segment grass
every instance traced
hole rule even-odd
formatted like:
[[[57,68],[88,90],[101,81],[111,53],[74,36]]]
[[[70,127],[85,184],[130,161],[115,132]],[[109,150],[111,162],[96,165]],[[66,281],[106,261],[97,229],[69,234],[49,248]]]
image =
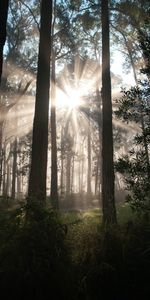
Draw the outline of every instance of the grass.
[[[4,208],[0,212],[0,259],[2,262],[2,269],[0,275],[2,275],[2,283],[8,293],[6,286],[13,284],[13,289],[9,296],[19,290],[15,300],[21,299],[23,294],[26,294],[23,299],[29,299],[30,292],[30,288],[37,290],[36,295],[36,299],[48,299],[43,296],[47,291],[49,296],[54,293],[53,300],[57,299],[74,300],[93,300],[106,299],[115,300],[138,299],[147,300],[147,294],[150,293],[149,283],[150,257],[150,225],[143,223],[133,213],[128,205],[117,206],[118,222],[120,226],[116,227],[111,226],[107,231],[101,226],[102,220],[102,214],[100,210],[96,209],[84,211],[75,211],[55,213],[50,209],[42,212],[36,209],[35,219],[31,222],[24,222],[24,214],[22,211]]]

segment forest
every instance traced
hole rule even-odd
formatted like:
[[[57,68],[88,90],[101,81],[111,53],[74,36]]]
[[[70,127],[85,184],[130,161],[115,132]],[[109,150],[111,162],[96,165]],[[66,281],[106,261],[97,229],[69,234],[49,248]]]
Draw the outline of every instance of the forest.
[[[149,0],[14,0],[0,0],[0,288],[1,300],[13,298],[17,300],[37,299],[92,300],[150,300],[149,280],[150,276],[150,5]]]

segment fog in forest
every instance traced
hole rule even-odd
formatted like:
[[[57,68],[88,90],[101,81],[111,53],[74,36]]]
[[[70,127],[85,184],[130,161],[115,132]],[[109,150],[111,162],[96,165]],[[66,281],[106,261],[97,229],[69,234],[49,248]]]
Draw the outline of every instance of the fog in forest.
[[[101,120],[102,107],[97,100],[97,89],[100,95],[101,84],[100,77],[100,64],[91,59],[84,60],[80,57],[76,57],[75,61],[70,65],[64,64],[62,70],[58,72],[58,79],[56,83],[56,104],[57,126],[58,175],[58,186],[60,201],[60,208],[65,209],[83,209],[99,207],[101,204],[101,160],[100,156],[101,142],[101,132],[99,132],[99,119]],[[3,183],[1,186],[1,193],[2,195],[7,185],[7,195],[11,197],[13,171],[14,151],[14,143],[16,140],[16,163],[17,165],[15,187],[15,197],[21,200],[25,199],[27,195],[29,173],[32,131],[34,111],[36,87],[36,81],[34,76],[16,68],[12,65],[12,72],[8,80],[18,88],[18,85],[23,85],[22,90],[28,82],[31,81],[27,92],[21,96],[17,92],[6,96],[7,101],[6,110],[8,105],[13,104],[7,113],[3,128],[4,161],[3,162]],[[116,159],[122,154],[126,154],[130,146],[130,140],[138,129],[135,123],[126,124],[114,117],[113,119],[114,133],[114,155]],[[113,110],[117,108],[116,100],[120,95],[119,91],[123,83],[123,76],[112,73],[112,80]],[[116,174],[116,182],[115,186],[117,198],[124,202],[125,193],[123,190],[124,186],[122,178],[119,174]],[[51,141],[49,136],[48,158],[47,179],[47,196],[50,196],[51,164]],[[50,111],[49,118],[51,118]]]
[[[51,143],[51,110],[53,106],[56,111],[56,140],[58,191],[61,209],[83,209],[101,206],[102,174],[102,77],[102,32],[99,24],[96,6],[86,11],[89,3],[82,3],[78,12],[78,5],[70,6],[70,13],[67,9],[67,3],[62,4],[59,0],[53,9],[52,32],[53,39],[52,44],[51,81],[49,95],[49,125],[48,148],[47,177],[47,198],[51,192],[51,162],[52,158]],[[36,83],[40,19],[40,8],[32,3],[30,7],[27,1],[10,1],[8,17],[7,36],[4,51],[4,59],[1,89],[1,149],[2,153],[1,166],[0,194],[12,197],[12,191],[16,199],[25,200],[27,196],[31,161],[32,133],[36,94]],[[141,130],[139,125],[135,122],[130,121],[126,122],[116,117],[115,112],[119,108],[118,100],[121,96],[121,88],[129,89],[139,77],[145,76],[138,72],[143,65],[141,52],[137,52],[137,37],[134,29],[132,38],[128,33],[133,29],[127,27],[126,32],[124,26],[125,16],[123,16],[119,27],[116,12],[112,10],[110,20],[110,56],[113,120],[114,162],[123,155],[127,154],[132,147],[133,136]],[[120,173],[115,172],[115,185],[116,201],[124,201],[126,192],[123,177]],[[78,22],[75,27],[76,19]]]
[[[1,299],[30,300],[58,299],[65,300],[150,300],[150,290],[149,279],[150,275],[150,34],[150,0],[80,0],[76,1],[72,0],[0,0],[0,295]]]

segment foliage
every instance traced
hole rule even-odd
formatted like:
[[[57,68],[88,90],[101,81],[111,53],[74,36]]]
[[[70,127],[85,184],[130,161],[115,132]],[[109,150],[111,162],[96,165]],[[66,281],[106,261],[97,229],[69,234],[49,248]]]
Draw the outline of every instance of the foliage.
[[[108,228],[101,227],[100,215],[98,211],[86,211],[76,215],[77,221],[75,218],[75,213],[65,215],[65,223],[73,217],[73,223],[68,227],[67,242],[72,263],[75,266],[74,271],[74,276],[78,283],[79,296],[83,299],[97,300],[101,298],[106,299],[140,299],[142,294],[143,299],[147,299],[146,296],[149,291],[149,285],[147,277],[149,273],[150,259],[149,235],[150,231],[149,224],[146,224],[136,219],[132,220],[132,216],[130,213],[130,221],[127,214],[120,228],[116,226],[111,226]],[[124,213],[125,207],[119,209],[119,219],[121,220]]]
[[[127,197],[126,200],[131,206],[131,207],[139,212],[143,213],[150,210],[150,186],[149,179],[146,175],[147,171],[145,163],[145,156],[143,152],[141,150],[140,152],[130,151],[129,156],[123,156],[125,157],[119,159],[116,164],[116,171],[121,173],[125,176],[125,180],[126,188],[130,192]]]
[[[128,195],[127,200],[131,205],[135,209],[139,210],[143,209],[144,211],[150,209],[150,191],[149,174],[150,170],[149,161],[149,155],[147,152],[148,145],[150,140],[150,134],[149,111],[150,109],[147,100],[148,92],[149,88],[144,83],[144,88],[135,87],[128,91],[125,91],[123,96],[120,102],[120,106],[116,114],[117,116],[122,118],[127,121],[133,121],[144,124],[142,131],[135,136],[133,140],[134,146],[129,152],[129,155],[127,155],[122,158],[120,158],[116,164],[116,171],[122,173],[125,177],[126,188],[132,192]],[[143,100],[139,103],[139,99]]]
[[[116,170],[124,175],[126,187],[131,193],[127,196],[127,200],[130,204],[132,208],[142,213],[149,212],[150,208],[150,180],[149,182],[150,174],[149,145],[150,143],[150,105],[149,101],[150,93],[150,86],[148,80],[142,80],[137,86],[133,87],[129,90],[122,90],[123,95],[121,99],[116,103],[119,103],[119,109],[115,112],[118,118],[122,118],[126,122],[133,121],[137,123],[139,127],[138,133],[134,136],[133,141],[134,147],[129,152],[129,154],[119,159],[116,165]],[[146,43],[141,45],[147,58],[147,62],[149,62],[148,48],[148,44]],[[149,73],[146,71],[149,69],[147,63],[147,67],[142,71],[149,77]]]
[[[144,37],[145,36],[139,36],[139,37],[141,44],[141,49],[143,50],[144,56],[146,60],[146,64],[145,68],[142,69],[142,73],[146,74],[149,78],[150,74],[150,53],[149,55],[150,51],[150,38],[148,36]]]
[[[56,298],[63,297],[63,283],[65,285],[66,275],[69,271],[67,264],[67,254],[64,243],[64,240],[66,232],[66,227],[62,224],[58,215],[51,210],[43,209],[33,202],[32,206],[24,207],[14,211],[9,216],[1,218],[0,244],[1,242],[0,253],[2,284],[3,290],[5,290],[9,284],[10,290],[6,291],[9,297],[12,292],[18,300],[24,292],[25,299],[32,295],[38,299],[42,299],[42,293],[46,294],[46,292],[55,294]]]
[[[5,297],[14,295],[16,299],[27,299],[31,298],[42,299],[46,296],[53,297],[52,299],[83,300],[110,299],[122,300],[127,299],[141,299],[146,300],[150,291],[149,284],[150,254],[150,245],[149,240],[150,228],[149,224],[136,219],[132,220],[127,218],[120,226],[112,226],[105,228],[101,226],[101,218],[99,210],[91,211],[62,213],[60,216],[50,209],[42,209],[34,203],[32,207],[28,207],[32,215],[32,220],[25,218],[26,211],[24,207],[18,210],[4,211],[0,213],[0,243],[1,283],[1,294],[5,293]],[[125,207],[119,209],[119,219],[121,220],[124,213]]]

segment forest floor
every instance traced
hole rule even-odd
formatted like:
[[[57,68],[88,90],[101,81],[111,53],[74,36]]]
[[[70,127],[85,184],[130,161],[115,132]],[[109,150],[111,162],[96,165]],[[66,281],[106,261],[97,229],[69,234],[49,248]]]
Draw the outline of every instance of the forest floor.
[[[150,300],[150,288],[149,284],[150,272],[150,225],[148,221],[133,213],[129,206],[125,204],[117,206],[118,225],[107,228],[102,227],[102,214],[99,208],[83,210],[62,211],[58,214],[49,209],[45,212],[41,212],[35,207],[33,221],[24,222],[24,210],[12,205],[12,200],[7,199],[8,203],[2,203],[0,214],[0,276],[1,294],[5,293],[1,300],[8,299],[14,295],[16,300],[29,299],[50,299],[54,300],[58,299],[65,300],[97,300],[101,299],[120,300]],[[45,295],[48,294],[49,298]]]

